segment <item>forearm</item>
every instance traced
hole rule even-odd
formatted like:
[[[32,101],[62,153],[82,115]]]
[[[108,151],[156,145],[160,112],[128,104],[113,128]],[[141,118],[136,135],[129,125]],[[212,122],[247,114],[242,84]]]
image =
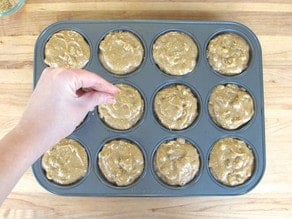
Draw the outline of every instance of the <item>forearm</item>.
[[[46,68],[43,72],[33,93],[28,103],[28,105],[18,125],[0,141],[0,205],[26,170],[47,150],[56,143],[70,134],[82,120],[90,110],[93,110],[97,105],[114,103],[116,95],[118,91],[116,87],[94,73],[79,69],[73,70],[58,68]]]
[[[19,125],[10,132],[0,141],[0,159],[1,163],[0,174],[0,206],[22,175],[42,153],[44,150],[40,148],[45,148],[44,144],[45,144],[41,138],[37,137],[37,133],[32,133],[32,130],[23,130],[24,128]]]

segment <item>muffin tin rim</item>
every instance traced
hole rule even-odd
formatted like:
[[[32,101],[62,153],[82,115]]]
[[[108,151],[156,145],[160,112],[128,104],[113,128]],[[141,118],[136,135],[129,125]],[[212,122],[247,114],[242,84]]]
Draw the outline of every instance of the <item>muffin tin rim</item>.
[[[122,24],[125,22],[130,22],[130,26],[132,23],[137,24],[141,22],[145,22],[145,24],[150,24],[152,23],[160,25],[162,24],[165,25],[169,25],[184,24],[187,22],[206,25],[213,24],[218,25],[218,26],[227,24],[228,25],[233,25],[234,29],[232,28],[230,29],[235,30],[241,32],[240,28],[244,26],[243,32],[247,32],[248,37],[250,35],[252,43],[250,44],[251,48],[254,48],[256,53],[260,54],[261,56],[261,49],[258,41],[257,38],[252,31],[251,31],[245,26],[239,23],[226,21],[228,22],[216,21],[212,22],[206,21],[198,21],[200,22],[192,21],[148,21],[138,20],[134,21],[130,20],[126,20],[122,21],[105,21],[104,25],[113,24],[115,25],[113,26],[118,26],[121,22]],[[261,167],[261,170],[265,168],[265,150],[264,143],[265,145],[264,132],[264,128],[261,133],[264,134],[259,138],[262,140],[256,140],[256,142],[261,143],[259,144],[264,145],[258,149],[264,153],[262,159],[261,157],[261,161],[263,161],[263,167]],[[74,21],[70,21],[67,23],[63,21],[59,22],[57,22],[47,27],[49,29],[50,26],[58,25],[60,23],[64,23],[65,25],[69,23],[69,26],[73,24],[79,24],[79,22],[82,24],[85,23],[96,23],[96,21]],[[260,72],[260,78],[262,78],[262,74],[261,72],[262,70],[261,65],[262,61],[260,57],[257,63],[259,62],[259,66],[256,66],[255,70]],[[262,95],[261,90],[260,88],[259,94],[254,98],[259,99],[259,105],[262,101],[259,98],[263,97],[263,93]],[[126,194],[122,193],[117,195],[119,196],[137,196],[136,194],[132,195],[127,193]],[[258,116],[263,116],[264,110],[263,108],[260,108],[258,113],[261,114]],[[242,194],[240,193],[229,193],[227,191],[225,195],[237,195]],[[168,194],[160,193],[159,192],[158,196],[172,196]],[[34,82],[36,85],[36,80],[39,76],[34,74]],[[264,120],[259,120],[261,121],[257,121],[257,123],[263,124],[263,129],[264,127]],[[201,65],[204,66],[206,65],[205,60],[202,59]],[[245,194],[248,190],[245,189],[245,191],[241,190],[241,192]],[[259,181],[264,172],[263,170],[258,180]],[[251,188],[249,188],[249,190],[254,188],[257,183]],[[195,191],[193,195],[198,195],[196,191]],[[149,196],[156,196],[158,195],[152,194]],[[206,41],[198,40],[202,43]],[[196,69],[199,62],[199,60],[196,65]],[[236,79],[232,77],[232,79],[236,80],[239,78],[236,78]],[[262,84],[258,85],[262,88]],[[176,196],[180,194],[176,194],[172,195]],[[219,194],[216,195],[224,195],[224,194]],[[88,69],[91,69],[90,65]],[[238,74],[242,76],[242,73]],[[224,74],[223,77],[227,77]],[[111,193],[109,193],[109,196],[111,196]],[[145,196],[142,193],[141,196]],[[97,22],[101,22],[103,21],[99,21]],[[207,66],[209,65],[207,62]],[[37,48],[34,49],[37,50]],[[214,74],[213,71],[212,74]],[[65,28],[60,28],[63,29]],[[175,76],[170,76],[173,77]],[[74,194],[77,195],[79,194]]]

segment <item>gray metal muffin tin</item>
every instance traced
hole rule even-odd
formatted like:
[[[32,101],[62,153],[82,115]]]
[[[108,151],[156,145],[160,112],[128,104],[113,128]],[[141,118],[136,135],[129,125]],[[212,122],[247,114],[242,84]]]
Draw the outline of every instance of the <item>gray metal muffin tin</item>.
[[[89,161],[89,167],[88,172],[84,178],[73,185],[63,186],[55,184],[47,179],[41,165],[41,158],[34,163],[32,168],[35,176],[39,183],[50,192],[61,195],[94,196],[170,196],[240,195],[246,193],[256,186],[262,177],[265,167],[265,142],[262,57],[260,45],[254,33],[249,29],[241,24],[232,22],[207,22],[185,21],[152,21],[136,20],[132,21],[65,21],[52,24],[41,33],[35,45],[34,64],[34,87],[43,71],[47,66],[44,62],[44,47],[49,38],[56,32],[63,30],[74,30],[80,33],[88,42],[91,49],[90,61],[84,68],[94,72],[112,83],[124,83],[129,84],[137,88],[143,96],[145,103],[145,113],[140,122],[132,129],[125,131],[114,130],[105,125],[98,116],[97,110],[88,113],[87,117],[81,126],[76,129],[69,137],[78,141],[83,145],[88,153]],[[158,179],[153,169],[153,156],[157,147],[164,141],[174,139],[181,136],[196,146],[200,155],[201,165],[198,175],[193,181],[182,187],[175,187],[166,185]],[[244,140],[253,151],[255,158],[255,169],[251,178],[243,185],[232,187],[223,185],[215,180],[208,167],[208,159],[211,148],[216,141],[225,137],[232,137]],[[107,182],[102,176],[97,165],[98,154],[104,143],[113,139],[127,139],[136,143],[143,152],[145,160],[145,168],[141,177],[132,185],[124,187],[117,187]],[[252,95],[255,105],[255,113],[250,122],[239,129],[234,131],[228,131],[216,126],[209,116],[208,111],[208,99],[213,89],[217,84],[234,83],[243,87]],[[155,117],[153,110],[153,101],[155,93],[165,85],[177,83],[187,85],[197,95],[199,102],[199,115],[194,124],[185,130],[177,131],[168,130],[161,126]],[[190,73],[184,76],[171,76],[164,73],[155,65],[152,55],[152,44],[159,35],[169,31],[181,31],[192,37],[198,46],[198,56],[196,68]],[[143,44],[145,51],[145,55],[142,65],[134,72],[124,76],[114,75],[105,70],[98,59],[98,45],[107,33],[118,30],[130,31],[138,36]],[[206,50],[208,43],[215,35],[227,32],[236,33],[245,39],[250,44],[250,60],[248,68],[237,76],[224,76],[214,72],[208,63],[206,56]]]

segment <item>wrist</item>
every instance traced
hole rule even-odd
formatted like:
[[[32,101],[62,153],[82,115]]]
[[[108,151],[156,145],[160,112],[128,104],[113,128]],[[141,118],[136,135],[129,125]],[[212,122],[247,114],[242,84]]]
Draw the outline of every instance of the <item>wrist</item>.
[[[14,148],[30,159],[33,159],[33,161],[39,158],[48,148],[57,143],[57,140],[51,139],[49,137],[50,135],[44,130],[40,130],[40,127],[32,121],[33,122],[29,122],[21,121],[19,123],[9,134],[17,147],[18,148]]]

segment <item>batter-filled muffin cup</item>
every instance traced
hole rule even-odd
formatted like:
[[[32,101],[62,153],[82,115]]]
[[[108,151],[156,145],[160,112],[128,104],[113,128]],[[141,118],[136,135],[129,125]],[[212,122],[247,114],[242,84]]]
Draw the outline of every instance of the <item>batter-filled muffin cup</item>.
[[[106,143],[101,150],[98,155],[98,165],[99,169],[106,180],[112,184],[118,186],[128,186],[135,182],[139,178],[143,172],[144,168],[144,157],[142,152],[136,144],[124,139],[118,140],[112,140]]]
[[[173,84],[159,90],[156,94],[154,100],[154,111],[157,118],[162,125],[166,128],[172,130],[182,130],[188,128],[194,122],[198,115],[198,101],[196,96],[192,92],[190,88],[184,85],[178,84]]]
[[[75,69],[79,69],[84,68],[89,61],[90,57],[90,48],[87,42],[82,35],[75,31],[71,30],[63,30],[53,34],[47,42],[45,46],[45,57],[44,61],[48,66],[53,67],[61,67]]]
[[[43,154],[41,163],[44,170],[46,174],[46,178],[60,185],[70,185],[75,183],[82,179],[86,175],[88,168],[88,156],[86,151],[82,145],[78,142],[72,139],[65,138],[55,145],[50,149]]]
[[[250,57],[250,48],[248,43],[240,36],[236,34],[232,33],[223,33],[214,37],[209,43],[207,47],[207,55],[208,61],[211,67],[217,72],[224,75],[235,75],[239,74],[245,70],[248,66]]]
[[[210,153],[209,160],[209,167],[211,173],[217,181],[227,186],[238,186],[244,183],[249,180],[252,175],[254,171],[255,165],[255,160],[253,152],[245,142],[239,139],[233,138],[225,138],[216,142],[212,149]]]
[[[136,70],[141,64],[143,60],[144,56],[144,48],[141,42],[137,36],[132,33],[128,31],[114,31],[106,35],[104,39],[100,42],[99,49],[99,59],[105,69],[112,73],[119,75],[124,75],[132,72]]]
[[[144,100],[143,98],[137,89],[130,85],[124,84],[116,84],[119,90],[118,94],[116,96],[116,101],[114,104],[110,104],[100,105],[98,108],[98,113],[100,118],[110,127],[114,129],[121,130],[127,130],[131,128],[137,124],[141,119],[144,113]]]
[[[154,169],[157,175],[162,181],[168,185],[173,186],[183,186],[192,181],[198,173],[200,166],[200,159],[199,154],[196,148],[189,142],[182,138],[177,138],[176,140],[172,140],[164,142],[160,145],[155,153],[154,157],[153,166],[154,164]]]
[[[184,75],[191,72],[195,67],[197,59],[198,51],[196,44],[191,37],[184,33],[176,31],[170,31],[158,37],[155,41],[152,48],[153,56],[155,62],[162,71],[168,74],[173,75]]]
[[[218,126],[227,130],[235,130],[241,127],[251,120],[254,114],[254,104],[253,99],[249,93],[245,89],[234,84],[227,84],[225,85],[219,85],[215,87],[210,96],[208,104],[208,108],[209,114],[211,118]]]

